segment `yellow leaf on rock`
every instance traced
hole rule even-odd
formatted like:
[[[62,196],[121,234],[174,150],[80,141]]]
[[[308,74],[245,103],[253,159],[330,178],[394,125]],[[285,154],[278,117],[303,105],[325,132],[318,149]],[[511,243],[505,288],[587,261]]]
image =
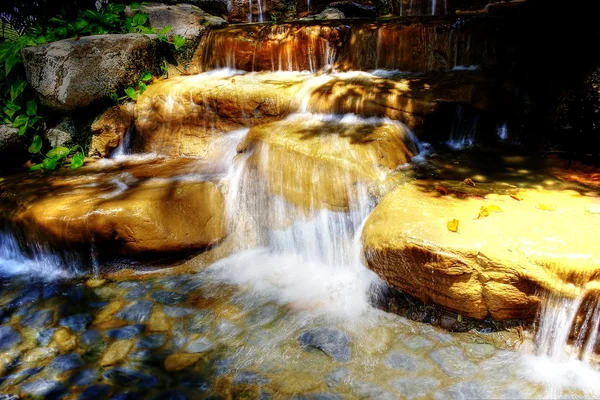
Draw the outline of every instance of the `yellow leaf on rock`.
[[[463,182],[465,184],[469,186],[475,187],[475,183],[470,178],[466,178]]]
[[[482,206],[480,209],[479,216],[475,219],[481,219],[489,216],[491,213],[496,212],[502,212],[501,208],[495,205],[491,205],[487,206]]]
[[[554,211],[556,208],[556,206],[552,204],[547,204],[539,203],[538,201],[538,208],[545,211]]]
[[[447,223],[447,229],[452,232],[456,232],[458,231],[459,221],[460,220],[454,219]]]

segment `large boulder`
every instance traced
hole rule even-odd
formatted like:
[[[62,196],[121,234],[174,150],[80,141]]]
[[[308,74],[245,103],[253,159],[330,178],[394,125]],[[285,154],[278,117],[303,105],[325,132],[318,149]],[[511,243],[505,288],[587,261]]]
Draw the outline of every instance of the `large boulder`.
[[[188,160],[177,160],[153,162],[146,160],[142,162],[117,165],[113,163],[93,163],[76,171],[63,170],[50,177],[41,175],[28,175],[21,179],[10,178],[0,186],[1,217],[25,235],[25,240],[42,241],[54,246],[71,248],[96,246],[104,252],[135,255],[146,253],[164,253],[206,248],[220,242],[225,236],[224,198],[214,182],[199,180],[176,180],[178,174],[190,174],[195,169],[195,163]]]
[[[177,50],[172,47],[168,47],[173,53],[174,58],[183,68],[187,68],[196,48],[204,34],[210,29],[221,27],[226,24],[225,20],[218,16],[214,16],[209,14],[195,5],[187,4],[168,5],[164,4],[151,3],[151,4],[142,4],[139,10],[148,16],[149,26],[159,32],[167,26],[172,27],[166,36],[169,41],[172,41],[176,35],[183,36],[186,40],[184,46]],[[134,15],[138,10],[129,10],[129,14]]]
[[[441,186],[407,183],[385,196],[366,221],[362,235],[367,265],[390,284],[426,302],[433,302],[463,315],[479,319],[490,316],[496,319],[531,318],[535,316],[540,301],[538,296],[544,291],[561,296],[576,297],[592,289],[597,290],[600,276],[600,253],[595,232],[600,232],[599,206],[595,198],[582,195],[575,191],[515,190],[501,194],[485,194],[452,192]],[[453,219],[458,221],[457,232],[451,222]]]
[[[144,71],[156,72],[160,66],[159,41],[155,35],[129,34],[102,35],[68,39],[48,44],[23,49],[21,53],[29,82],[44,105],[58,111],[69,112],[108,99],[111,93],[120,93],[126,86],[135,86]]]
[[[282,196],[291,203],[308,210],[326,208],[333,210],[346,210],[358,200],[358,190],[379,181],[386,173],[407,162],[419,151],[412,136],[402,125],[391,121],[353,118],[338,119],[325,117],[316,117],[310,114],[295,114],[282,121],[257,126],[251,129],[245,139],[238,147],[238,153],[250,153],[247,163],[248,167],[257,172],[259,181],[267,182],[267,188],[271,193]]]
[[[253,74],[224,77],[208,73],[195,76],[177,77],[150,85],[144,94],[138,98],[136,119],[137,147],[143,151],[175,156],[187,156],[206,157],[210,144],[224,132],[281,119],[293,110],[293,101],[303,82],[308,78],[304,75],[274,76]]]

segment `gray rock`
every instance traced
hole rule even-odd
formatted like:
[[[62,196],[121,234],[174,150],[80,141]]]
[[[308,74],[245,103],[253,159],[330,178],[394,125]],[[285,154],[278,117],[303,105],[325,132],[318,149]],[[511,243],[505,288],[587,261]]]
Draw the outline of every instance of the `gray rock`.
[[[256,373],[248,371],[243,371],[236,374],[233,380],[233,385],[243,384],[247,384],[266,385],[270,383],[270,379]]]
[[[124,308],[116,314],[117,318],[139,323],[145,322],[148,320],[153,307],[153,303],[149,301],[145,300],[142,300],[132,303]]]
[[[249,319],[249,323],[252,325],[262,326],[272,322],[279,314],[280,310],[277,306],[272,304],[268,304],[252,313]]]
[[[31,328],[41,328],[47,326],[51,324],[53,320],[53,311],[49,309],[42,309],[44,310],[39,310],[32,313],[24,317],[19,322],[24,326]]]
[[[176,290],[189,281],[189,277],[185,276],[171,276],[167,277],[163,277],[157,280],[157,283],[168,289],[172,290]]]
[[[211,329],[214,318],[213,314],[207,311],[201,311],[191,317],[187,322],[187,331],[191,333],[207,333]]]
[[[43,346],[48,346],[51,341],[55,331],[56,331],[56,328],[49,328],[47,329],[41,330],[41,331],[37,333],[37,337],[36,337],[39,344]]]
[[[175,318],[180,318],[188,316],[196,312],[196,310],[192,308],[179,307],[173,306],[163,306],[163,311],[167,316]]]
[[[21,335],[15,329],[9,325],[2,325],[0,328],[0,351],[6,351],[11,349],[17,345],[22,341]]]
[[[311,347],[318,348],[338,362],[349,362],[351,357],[350,341],[347,334],[334,328],[313,328],[302,333],[299,337],[300,344],[304,347]]]
[[[56,357],[49,365],[50,369],[60,374],[61,373],[69,371],[83,367],[85,363],[79,354],[75,353],[68,354]]]
[[[84,346],[82,347],[87,347],[95,344],[102,340],[102,337],[100,333],[96,330],[86,330],[80,337],[80,343]]]
[[[347,367],[343,367],[335,370],[329,374],[325,377],[325,381],[328,387],[332,388],[336,387],[351,375]]]
[[[125,87],[135,85],[143,71],[157,71],[160,63],[159,49],[160,43],[155,35],[129,34],[121,35],[102,35],[83,37],[78,40],[69,39],[38,46],[25,48],[21,52],[28,80],[40,98],[43,104],[58,111],[69,112],[109,98],[110,92],[121,92]]]
[[[485,386],[481,383],[472,381],[467,381],[463,382],[460,382],[454,385],[443,394],[442,398],[447,399],[449,398],[457,400],[482,399],[493,398],[493,393]],[[439,397],[439,392],[436,397]]]
[[[69,380],[70,385],[75,386],[89,386],[93,384],[98,381],[100,376],[98,371],[94,369],[87,369],[80,371],[71,377]]]
[[[124,327],[107,330],[106,334],[110,338],[118,340],[131,339],[143,332],[145,328],[145,324],[137,324],[135,325],[126,326]]]
[[[230,322],[226,320],[220,320],[217,325],[214,331],[214,335],[221,338],[226,337],[230,338],[239,335],[243,330]]]
[[[186,295],[181,293],[168,291],[158,291],[151,294],[152,299],[161,304],[168,305],[175,305],[185,301],[187,297]]]
[[[24,305],[31,304],[36,302],[40,299],[41,295],[41,291],[38,287],[34,287],[25,290],[14,300],[9,303],[7,307],[11,308],[14,307],[23,307]]]
[[[194,353],[198,353],[207,351],[211,350],[214,346],[214,343],[209,339],[205,337],[201,337],[199,338],[194,340],[188,344],[187,348],[186,348],[188,352]]]
[[[406,378],[400,378],[391,382],[391,385],[401,394],[402,398],[410,399],[417,398],[423,398],[432,393],[436,388],[440,386],[440,382],[436,379],[432,377],[408,377]]]
[[[462,350],[457,347],[453,346],[434,350],[430,353],[431,359],[440,367],[445,374],[452,378],[469,376],[475,373],[477,369],[475,365],[470,361],[466,360]]]
[[[66,146],[73,143],[73,137],[71,133],[61,129],[57,128],[51,128],[44,132],[44,136],[49,143],[51,147]]]
[[[398,369],[406,371],[414,371],[418,369],[419,362],[416,358],[398,351],[394,351],[387,355],[384,361],[385,365],[390,368]]]
[[[53,380],[45,379],[35,381],[31,382],[22,385],[21,389],[21,393],[43,398],[49,400],[62,398],[68,391],[66,387],[61,383]]]
[[[433,346],[433,342],[421,336],[411,336],[402,341],[403,345],[411,349],[417,349],[428,348]]]
[[[344,19],[345,17],[344,13],[337,9],[338,8],[331,7],[327,7],[320,13],[316,16],[317,21],[318,20],[325,20],[340,19]]]
[[[137,342],[136,347],[142,349],[151,349],[158,348],[164,345],[166,341],[166,336],[163,334],[151,334],[153,335],[144,336]]]
[[[360,381],[352,382],[351,387],[352,391],[358,395],[362,399],[392,400],[396,400],[397,396],[387,391],[372,383],[364,382]]]
[[[15,373],[2,378],[2,382],[5,386],[9,386],[16,385],[33,376],[39,373],[42,369],[40,366],[35,368],[30,368],[23,370],[19,371]]]
[[[97,384],[89,387],[80,395],[79,400],[92,400],[103,399],[107,397],[111,390],[111,386],[102,384]]]
[[[489,357],[495,353],[495,347],[489,344],[483,343],[471,343],[463,345],[466,355],[471,358],[476,359],[481,359]]]
[[[59,320],[59,325],[66,327],[70,329],[74,332],[82,332],[86,330],[87,325],[91,322],[92,318],[90,314],[82,313],[83,314],[78,314],[63,318]]]

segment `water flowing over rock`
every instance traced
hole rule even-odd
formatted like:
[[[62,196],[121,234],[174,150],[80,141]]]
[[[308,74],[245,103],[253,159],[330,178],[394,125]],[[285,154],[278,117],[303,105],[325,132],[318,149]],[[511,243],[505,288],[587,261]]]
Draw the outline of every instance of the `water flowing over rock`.
[[[224,132],[271,121],[282,118],[291,112],[291,101],[298,90],[300,84],[308,78],[302,75],[292,76],[246,75],[227,77],[214,76],[209,73],[190,77],[178,77],[154,84],[138,99],[136,125],[138,146],[145,151],[174,156],[197,156],[207,158],[210,144]]]
[[[92,138],[88,155],[93,156],[106,157],[123,142],[125,137],[131,128],[133,123],[133,117],[126,106],[116,106],[107,110],[97,119],[91,124]]]
[[[108,99],[111,93],[118,93],[126,87],[135,85],[143,71],[156,71],[160,65],[159,42],[157,36],[137,34],[123,34],[121,35],[102,35],[78,38],[78,40],[68,39],[48,44],[22,49],[22,54],[28,81],[37,93],[44,105],[58,111],[68,112]]]
[[[133,254],[147,252],[168,252],[204,248],[219,242],[225,235],[223,196],[214,183],[200,179],[183,181],[168,179],[175,174],[193,170],[195,164],[185,160],[175,160],[171,162],[134,164],[129,168],[103,169],[92,165],[80,171],[55,175],[52,179],[45,178],[47,191],[39,191],[39,178],[29,177],[12,181],[10,185],[3,185],[0,196],[4,204],[2,217],[24,230],[27,239],[37,238],[58,246],[94,245],[113,253]],[[106,179],[97,181],[103,172]]]
[[[377,181],[386,173],[407,162],[418,152],[417,145],[412,136],[402,125],[384,120],[362,120],[350,117],[345,119],[331,116],[313,116],[305,114],[295,114],[285,120],[252,128],[245,139],[238,147],[238,152],[251,154],[247,161],[249,167],[256,170],[261,179],[267,180],[271,193],[281,195],[290,202],[306,209],[328,208],[334,210],[347,210],[351,201],[357,198],[355,191],[362,185]]]
[[[301,71],[305,70],[315,72],[332,66],[341,45],[351,27],[343,23],[331,22],[321,22],[315,25],[297,24],[258,25],[233,26],[223,29],[212,31],[201,44],[198,48],[194,57],[200,71],[227,67],[247,71]]]
[[[590,232],[599,232],[600,222],[587,216],[585,209],[593,204],[593,200],[573,192],[551,192],[524,190],[517,195],[491,194],[483,198],[478,196],[458,198],[451,195],[442,196],[433,187],[404,185],[384,197],[367,220],[362,236],[368,266],[392,285],[426,302],[431,301],[467,316],[481,319],[490,316],[496,319],[533,318],[540,301],[538,294],[542,290],[573,298],[588,290],[595,290],[600,272],[600,255]],[[459,220],[458,232],[449,231],[446,224],[453,219]],[[491,213],[483,207],[495,207]]]

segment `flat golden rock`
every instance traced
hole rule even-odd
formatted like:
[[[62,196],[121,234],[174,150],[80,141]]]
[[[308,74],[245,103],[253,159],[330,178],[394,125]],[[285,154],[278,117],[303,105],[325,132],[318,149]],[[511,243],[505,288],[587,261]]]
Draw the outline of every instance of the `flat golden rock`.
[[[77,347],[77,341],[76,336],[71,333],[69,329],[63,327],[59,327],[54,333],[53,338],[53,342],[49,345],[52,347],[57,347],[61,350],[67,352],[65,351],[70,351]]]
[[[155,308],[149,319],[147,323],[147,327],[148,331],[155,332],[164,332],[170,330],[170,323],[168,318],[162,310]]]
[[[107,367],[124,361],[128,354],[132,348],[134,343],[132,340],[117,340],[110,345],[105,351],[102,356],[100,360],[100,365],[103,367]]]
[[[179,371],[184,369],[196,363],[203,355],[196,353],[180,353],[169,355],[165,360],[165,369],[170,372],[175,371]]]

